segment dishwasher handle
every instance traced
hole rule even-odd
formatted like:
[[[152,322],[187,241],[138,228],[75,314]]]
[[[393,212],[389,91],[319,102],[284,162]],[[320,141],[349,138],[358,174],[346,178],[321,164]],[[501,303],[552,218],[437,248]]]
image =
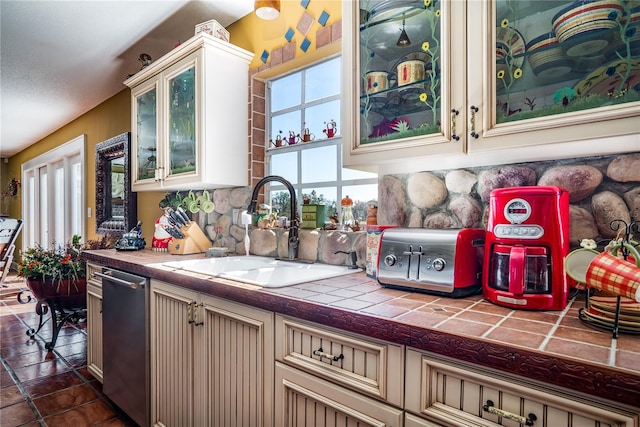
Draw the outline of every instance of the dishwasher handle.
[[[112,275],[113,271],[111,270],[106,270],[106,274],[99,272],[94,272],[93,275],[120,285],[129,287],[133,289],[144,288],[143,284],[125,280],[119,278]]]

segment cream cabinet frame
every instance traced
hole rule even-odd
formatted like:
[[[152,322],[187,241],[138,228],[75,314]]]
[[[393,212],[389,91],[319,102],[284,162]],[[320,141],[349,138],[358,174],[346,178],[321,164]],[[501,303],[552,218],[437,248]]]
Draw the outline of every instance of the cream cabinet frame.
[[[171,191],[191,189],[246,186],[248,181],[247,173],[248,157],[248,111],[247,106],[249,81],[248,66],[254,54],[202,32],[188,40],[124,82],[132,89],[132,191]],[[171,163],[171,145],[169,123],[170,79],[191,68],[195,68],[195,121],[194,125],[195,143],[193,158],[195,168],[191,171],[170,173],[177,166]],[[145,167],[143,163],[146,157],[139,157],[138,98],[151,89],[156,89],[156,157],[153,178],[137,179],[140,168]]]
[[[359,63],[360,51],[359,41],[360,1],[343,2],[343,139],[343,162],[346,167],[374,171],[381,174],[400,173],[549,160],[640,151],[640,101],[514,122],[496,124],[496,69],[495,56],[496,34],[496,1],[465,0],[461,1],[440,1],[441,57],[441,133],[367,144],[360,144],[360,92],[362,73]]]

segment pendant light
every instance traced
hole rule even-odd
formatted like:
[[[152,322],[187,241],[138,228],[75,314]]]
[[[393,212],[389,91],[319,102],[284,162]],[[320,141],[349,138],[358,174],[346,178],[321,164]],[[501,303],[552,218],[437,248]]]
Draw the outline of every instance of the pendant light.
[[[399,47],[406,47],[410,45],[411,43],[409,38],[405,30],[405,17],[403,13],[402,30],[400,36],[396,44]]]
[[[280,13],[280,0],[255,0],[254,5],[254,11],[256,15],[260,18],[264,20],[272,20],[278,18]]]

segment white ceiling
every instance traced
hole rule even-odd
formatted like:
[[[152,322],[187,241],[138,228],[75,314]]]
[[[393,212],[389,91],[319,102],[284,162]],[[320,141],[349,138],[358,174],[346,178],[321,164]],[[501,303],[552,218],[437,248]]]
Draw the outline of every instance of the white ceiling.
[[[196,24],[214,19],[225,27],[252,11],[254,0],[218,0],[198,1],[176,0],[149,1],[91,0],[49,0],[37,1],[15,0],[0,0],[0,111],[1,117],[0,140],[0,157],[9,157],[55,131],[124,89],[123,81],[142,67],[138,59],[141,53],[147,53],[155,60],[171,50],[177,43],[193,36]]]

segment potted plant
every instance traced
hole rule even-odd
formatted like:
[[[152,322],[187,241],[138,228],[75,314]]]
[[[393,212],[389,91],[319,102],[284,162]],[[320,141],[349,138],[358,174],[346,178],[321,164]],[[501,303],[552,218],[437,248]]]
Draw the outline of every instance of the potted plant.
[[[25,250],[22,255],[22,259],[18,266],[18,275],[26,278],[28,287],[33,295],[37,300],[59,308],[81,308],[86,307],[86,269],[85,262],[82,258],[82,247],[80,243],[81,236],[75,235],[70,242],[62,246],[53,244],[50,249],[46,249],[39,245]]]

